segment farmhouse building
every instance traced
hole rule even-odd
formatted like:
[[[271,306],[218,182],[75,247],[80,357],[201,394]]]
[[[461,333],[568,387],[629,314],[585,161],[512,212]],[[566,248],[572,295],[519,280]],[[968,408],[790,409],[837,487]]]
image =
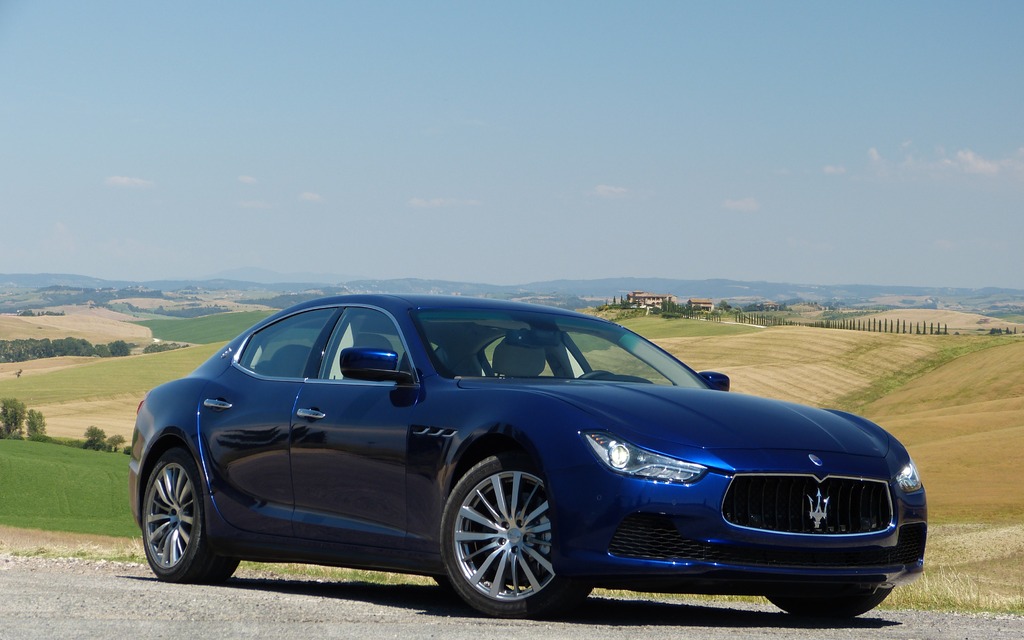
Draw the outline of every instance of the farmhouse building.
[[[656,308],[660,309],[666,301],[676,303],[676,297],[671,294],[657,294],[641,291],[633,291],[627,295],[627,302],[639,308]]]
[[[712,312],[714,309],[714,304],[712,300],[700,298],[690,298],[687,303],[692,309],[700,311]]]

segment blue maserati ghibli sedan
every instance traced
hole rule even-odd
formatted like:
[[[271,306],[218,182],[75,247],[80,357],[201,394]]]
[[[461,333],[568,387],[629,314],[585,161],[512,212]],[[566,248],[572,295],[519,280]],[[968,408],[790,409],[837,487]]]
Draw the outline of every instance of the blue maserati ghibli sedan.
[[[160,581],[211,584],[229,579],[240,561],[302,562],[431,576],[485,615],[534,618],[563,612],[599,587],[654,592],[761,595],[792,614],[849,617],[867,612],[922,571],[927,529],[925,490],[906,448],[880,427],[855,415],[729,392],[728,376],[694,371],[649,341],[610,321],[554,308],[476,298],[408,295],[352,295],[305,302],[271,316],[237,337],[187,377],[154,388],[139,407],[130,460],[130,502],[152,570]]]

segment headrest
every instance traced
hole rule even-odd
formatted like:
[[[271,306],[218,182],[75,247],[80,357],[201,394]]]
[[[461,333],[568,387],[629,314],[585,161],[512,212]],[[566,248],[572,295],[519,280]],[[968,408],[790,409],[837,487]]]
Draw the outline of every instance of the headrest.
[[[496,374],[511,377],[517,377],[530,378],[539,376],[544,369],[546,362],[544,349],[540,347],[522,346],[512,343],[506,338],[496,346],[493,356],[492,367]]]

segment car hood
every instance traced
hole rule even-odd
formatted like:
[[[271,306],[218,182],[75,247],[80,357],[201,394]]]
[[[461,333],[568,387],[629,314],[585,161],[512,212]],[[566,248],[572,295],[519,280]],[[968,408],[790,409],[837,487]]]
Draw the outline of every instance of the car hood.
[[[506,380],[503,386],[513,392],[544,395],[564,401],[591,415],[622,437],[637,439],[637,444],[660,440],[666,447],[657,447],[667,453],[672,444],[718,451],[735,449],[792,450],[839,453],[859,456],[884,457],[889,449],[889,436],[877,425],[849,415],[786,402],[737,393],[651,385],[569,381],[547,382],[523,382]],[[460,384],[463,388],[493,384],[488,382],[470,382],[464,379]]]

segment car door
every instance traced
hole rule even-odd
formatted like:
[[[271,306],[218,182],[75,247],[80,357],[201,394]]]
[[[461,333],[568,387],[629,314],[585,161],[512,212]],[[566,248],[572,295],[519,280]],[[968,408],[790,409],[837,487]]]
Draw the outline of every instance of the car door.
[[[406,451],[409,426],[413,421],[419,386],[413,385],[345,379],[338,364],[341,351],[349,347],[369,347],[394,351],[399,355],[400,366],[412,373],[406,346],[392,318],[379,309],[354,306],[345,309],[328,343],[319,378],[307,380],[300,391],[292,424],[291,464],[295,501],[294,527],[297,536],[318,540],[385,547],[401,546],[406,530]]]
[[[321,308],[292,315],[258,331],[244,345],[236,361],[204,389],[199,410],[199,424],[205,446],[215,505],[227,521],[238,528],[261,533],[290,534],[292,511],[294,505],[289,448],[291,422],[295,400],[304,379],[318,370],[322,348],[338,310],[334,308]]]

